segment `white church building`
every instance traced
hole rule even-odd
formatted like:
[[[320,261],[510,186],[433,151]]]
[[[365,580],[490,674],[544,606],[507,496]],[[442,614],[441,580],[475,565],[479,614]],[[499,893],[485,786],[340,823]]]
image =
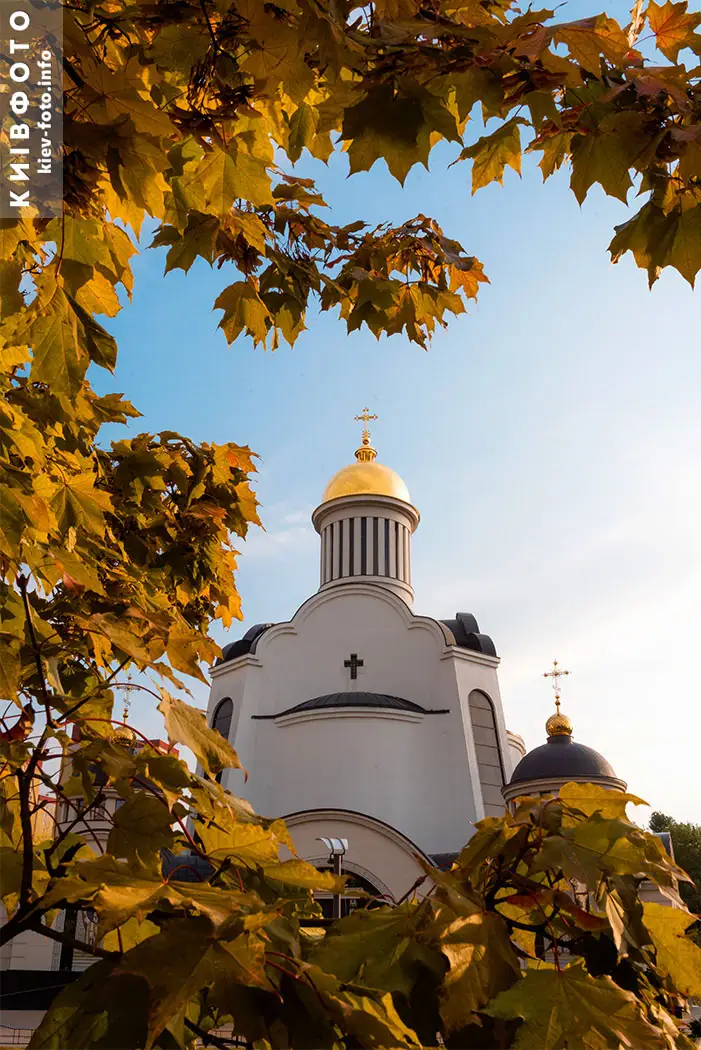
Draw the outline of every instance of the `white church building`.
[[[526,751],[522,738],[506,728],[498,680],[499,659],[491,638],[481,633],[474,615],[458,612],[453,619],[439,620],[415,612],[411,577],[411,541],[420,519],[403,479],[377,460],[366,425],[371,417],[365,409],[363,439],[352,464],[342,468],[329,482],[311,520],[320,538],[320,587],[287,622],[259,624],[223,650],[223,657],[213,669],[207,720],[231,741],[250,777],[235,769],[223,772],[223,785],[248,799],[259,814],[285,817],[299,854],[322,866],[329,854],[319,838],[347,839],[343,867],[359,885],[396,901],[425,873],[416,857],[444,866],[470,838],[475,821],[503,814],[510,779]],[[595,780],[614,773],[597,753],[574,743],[566,753],[594,756],[570,777],[560,761],[557,778]]]

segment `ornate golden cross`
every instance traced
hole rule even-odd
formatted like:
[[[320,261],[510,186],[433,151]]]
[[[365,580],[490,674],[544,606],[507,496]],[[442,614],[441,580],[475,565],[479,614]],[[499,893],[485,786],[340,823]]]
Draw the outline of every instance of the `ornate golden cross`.
[[[560,688],[560,678],[571,673],[569,670],[561,670],[556,659],[553,662],[553,670],[545,673],[543,673],[543,677],[549,677],[553,679],[552,683],[555,694],[555,703],[559,712],[561,691]]]
[[[369,408],[365,407],[360,415],[355,415],[354,420],[363,422],[364,426],[362,438],[363,445],[370,445],[370,435],[368,425],[369,421],[380,419],[376,414],[369,414]]]

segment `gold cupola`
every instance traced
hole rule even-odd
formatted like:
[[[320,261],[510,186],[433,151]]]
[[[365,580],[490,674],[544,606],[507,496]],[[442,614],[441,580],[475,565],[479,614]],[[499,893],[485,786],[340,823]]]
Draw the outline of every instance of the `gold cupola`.
[[[371,444],[367,424],[379,416],[373,415],[365,408],[355,420],[364,422],[361,446],[355,451],[356,462],[343,467],[331,478],[324,491],[322,499],[323,503],[339,498],[358,495],[379,495],[401,500],[410,504],[411,500],[407,486],[399,475],[390,468],[376,461],[377,451]]]
[[[550,716],[547,720],[545,725],[547,736],[551,737],[564,735],[571,736],[573,732],[573,727],[570,718],[560,711],[560,701],[559,697],[555,701],[556,709],[556,713]]]
[[[321,589],[351,582],[380,584],[400,595],[409,605],[413,599],[410,575],[410,539],[419,522],[419,514],[412,504],[407,486],[395,471],[377,461],[377,452],[371,443],[368,422],[378,418],[366,408],[354,419],[363,423],[362,441],[355,453],[355,461],[339,470],[326,485],[321,502],[312,515],[312,521],[321,538]]]

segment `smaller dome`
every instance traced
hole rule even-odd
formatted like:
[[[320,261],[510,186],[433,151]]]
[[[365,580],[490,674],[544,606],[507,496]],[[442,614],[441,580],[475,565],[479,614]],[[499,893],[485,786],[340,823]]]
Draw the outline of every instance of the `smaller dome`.
[[[546,732],[548,737],[562,735],[571,736],[573,731],[573,726],[568,716],[560,712],[558,704],[558,711],[549,717],[546,722]]]
[[[590,747],[575,742],[569,734],[561,732],[555,735],[551,735],[546,743],[530,751],[518,762],[509,784],[521,783],[529,781],[557,779],[565,782],[571,778],[617,778],[609,762],[600,754]]]
[[[344,467],[335,474],[327,485],[322,498],[323,504],[337,498],[355,495],[377,495],[391,497],[412,504],[407,486],[402,479],[394,470],[372,459],[359,460]]]
[[[129,726],[120,726],[113,732],[113,739],[119,743],[128,747],[133,745],[136,741],[136,734]]]

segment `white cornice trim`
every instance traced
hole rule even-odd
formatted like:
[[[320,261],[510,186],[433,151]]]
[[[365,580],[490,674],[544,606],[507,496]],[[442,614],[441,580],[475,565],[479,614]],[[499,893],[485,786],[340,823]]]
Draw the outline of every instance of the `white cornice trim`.
[[[263,663],[257,656],[250,654],[245,654],[233,660],[228,660],[221,664],[215,665],[209,669],[209,674],[212,679],[219,677],[231,670],[246,667],[262,667]]]
[[[358,706],[351,708],[322,708],[292,713],[264,719],[257,718],[256,721],[272,722],[277,726],[283,727],[300,723],[325,719],[362,718],[380,719],[409,722],[422,722],[425,716],[423,713],[389,708],[363,707]]]
[[[323,503],[316,507],[311,516],[312,523],[317,532],[320,532],[323,519],[339,510],[354,509],[357,513],[357,508],[364,506],[370,509],[381,510],[391,509],[410,519],[412,523],[412,534],[416,529],[420,520],[420,515],[416,507],[406,501],[390,496],[367,493],[357,493],[338,497]]]
[[[506,803],[510,802],[519,797],[547,794],[559,794],[560,788],[569,783],[589,783],[616,791],[626,792],[627,783],[617,777],[601,776],[570,776],[555,778],[546,778],[507,784],[502,789],[502,795]]]
[[[484,654],[474,650],[468,650],[457,645],[451,646],[442,654],[441,659],[444,660],[454,659],[471,663],[475,663],[494,668],[498,667],[501,661],[499,657],[494,657],[488,654]]]

